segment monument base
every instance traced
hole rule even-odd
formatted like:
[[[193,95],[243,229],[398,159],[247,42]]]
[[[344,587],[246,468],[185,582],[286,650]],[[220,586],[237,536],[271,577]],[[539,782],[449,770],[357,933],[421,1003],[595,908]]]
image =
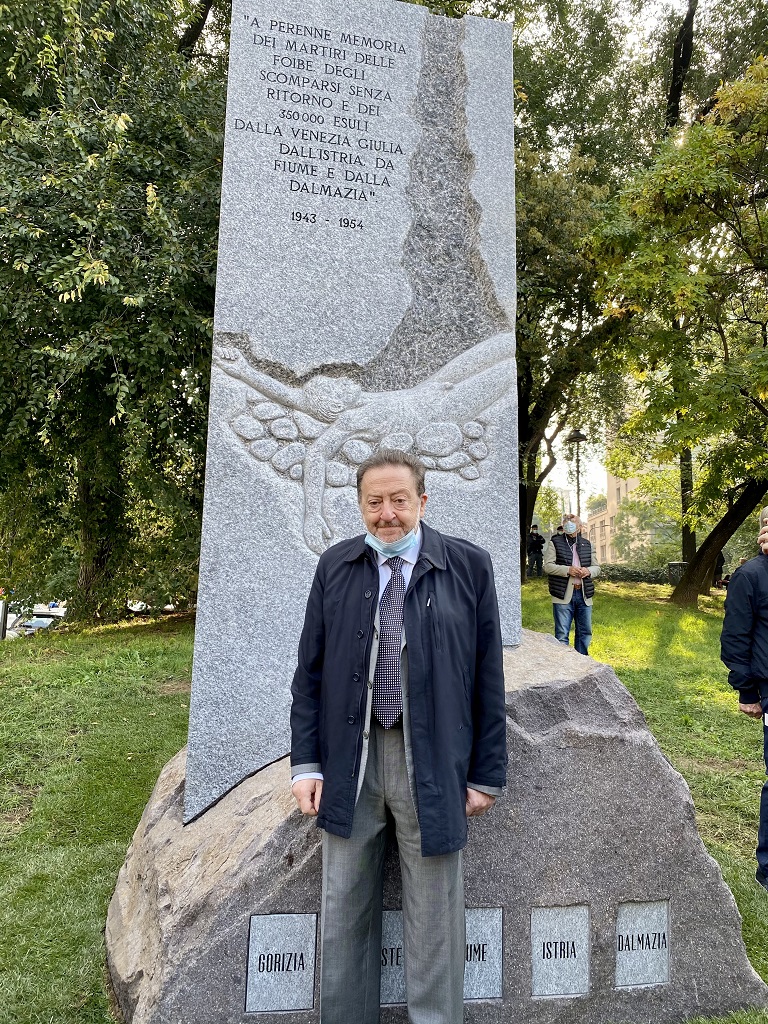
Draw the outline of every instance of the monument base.
[[[580,1023],[670,1021],[768,1005],[768,990],[746,959],[737,907],[715,861],[706,852],[696,830],[693,806],[686,783],[661,754],[636,704],[611,669],[558,644],[552,637],[526,631],[522,646],[505,652],[510,760],[507,793],[489,816],[472,820],[465,860],[467,919],[465,1021],[480,1024],[519,1019],[539,1024],[563,1017]],[[293,808],[287,757],[246,780],[188,826],[183,826],[184,750],[163,769],[130,848],[107,915],[106,938],[109,971],[126,1024],[316,1024],[319,1020],[320,832]],[[392,849],[388,856],[382,960],[382,1022],[406,1021],[397,860]]]

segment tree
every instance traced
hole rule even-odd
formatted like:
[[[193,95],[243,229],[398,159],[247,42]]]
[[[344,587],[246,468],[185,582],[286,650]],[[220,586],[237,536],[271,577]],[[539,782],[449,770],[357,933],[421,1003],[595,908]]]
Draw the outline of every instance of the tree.
[[[662,149],[655,165],[628,190],[610,230],[615,265],[610,288],[617,314],[635,313],[635,327],[642,339],[635,364],[639,385],[648,403],[641,416],[630,420],[627,432],[659,435],[667,456],[687,447],[696,452],[702,470],[694,505],[727,497],[729,506],[693,558],[672,599],[681,604],[695,603],[697,593],[707,589],[719,550],[768,492],[768,459],[764,443],[768,414],[768,267],[764,254],[768,191],[764,155],[768,141],[768,67],[761,58],[738,80],[719,89],[709,112],[676,136]],[[665,326],[676,322],[684,328],[689,345],[681,350],[676,329]]]
[[[173,492],[199,516],[215,258],[216,197],[219,189],[223,80],[222,58],[190,59],[202,10],[184,1],[177,9],[191,27],[181,34],[169,17],[140,0],[119,0],[108,7],[95,1],[76,5],[58,0],[43,8],[33,0],[21,0],[12,7],[1,4],[0,46],[5,86],[0,104],[0,138],[5,156],[0,171],[0,419],[4,432],[0,460],[0,490],[33,489],[42,503],[61,502],[60,515],[76,531],[78,575],[74,612],[87,617],[107,607],[121,568],[128,567],[137,524],[131,506],[141,498],[132,482],[140,465],[143,487],[166,496]]]

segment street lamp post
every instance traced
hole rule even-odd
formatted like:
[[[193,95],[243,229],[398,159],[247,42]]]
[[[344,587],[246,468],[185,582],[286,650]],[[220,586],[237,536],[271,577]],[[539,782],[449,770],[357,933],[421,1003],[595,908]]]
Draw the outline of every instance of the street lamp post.
[[[579,428],[574,428],[565,439],[566,444],[575,444],[576,457],[576,493],[577,515],[581,519],[580,496],[580,444],[588,439],[586,436]]]

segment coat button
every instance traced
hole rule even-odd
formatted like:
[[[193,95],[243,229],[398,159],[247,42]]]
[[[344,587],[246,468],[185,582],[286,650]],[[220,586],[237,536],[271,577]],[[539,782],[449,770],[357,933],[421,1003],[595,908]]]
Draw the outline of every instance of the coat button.
[[[370,599],[372,596],[372,592],[371,590],[367,590],[364,595],[366,599]]]
[[[366,741],[369,737],[369,733],[368,731],[364,731],[363,736]]]
[[[358,638],[362,638],[365,635],[363,631],[362,630],[358,630],[357,632],[357,636]]]
[[[373,687],[373,682],[369,680],[367,684],[369,689]]]
[[[357,673],[354,673],[352,677],[355,682],[359,681],[360,677],[361,676]]]
[[[349,724],[354,724],[355,722],[355,717],[353,716],[349,716],[347,720]]]

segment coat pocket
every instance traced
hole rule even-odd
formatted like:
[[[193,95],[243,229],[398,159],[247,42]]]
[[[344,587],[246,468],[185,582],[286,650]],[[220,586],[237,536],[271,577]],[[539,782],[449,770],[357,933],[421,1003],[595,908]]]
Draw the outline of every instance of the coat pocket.
[[[442,651],[443,647],[443,642],[442,627],[438,608],[434,592],[429,592],[427,603],[427,610],[431,623],[433,643],[435,650]]]

